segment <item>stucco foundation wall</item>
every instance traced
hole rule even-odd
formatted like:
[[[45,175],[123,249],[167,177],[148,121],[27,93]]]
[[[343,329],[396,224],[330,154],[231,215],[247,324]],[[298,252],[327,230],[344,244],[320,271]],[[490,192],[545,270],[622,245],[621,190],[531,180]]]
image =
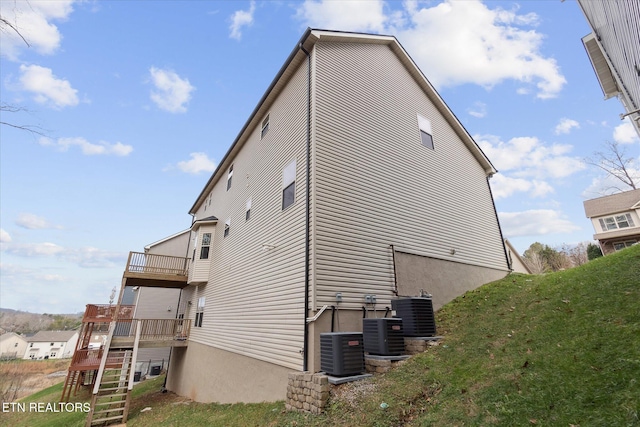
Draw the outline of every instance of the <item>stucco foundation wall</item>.
[[[236,403],[240,402],[251,403],[282,400],[286,398],[288,378],[291,369],[276,365],[195,342],[190,342],[188,348],[174,348],[171,360],[167,382],[167,389],[198,402]]]
[[[438,309],[443,305],[466,292],[482,285],[506,277],[508,271],[494,269],[442,260],[400,252],[396,252],[395,262],[398,296],[418,296],[421,290],[431,294],[433,298],[434,309]]]

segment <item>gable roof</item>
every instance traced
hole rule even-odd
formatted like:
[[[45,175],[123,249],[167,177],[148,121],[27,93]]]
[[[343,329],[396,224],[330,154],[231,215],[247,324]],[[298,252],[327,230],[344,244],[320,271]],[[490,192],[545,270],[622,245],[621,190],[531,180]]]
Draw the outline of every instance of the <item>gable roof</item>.
[[[11,338],[14,337],[16,337],[24,341],[27,341],[25,337],[16,333],[12,332],[7,332],[7,333],[0,335],[0,342]]]
[[[589,218],[597,217],[609,214],[612,214],[632,209],[640,203],[640,189],[637,189],[589,200],[583,202],[586,215]]]
[[[70,340],[74,335],[79,333],[76,331],[39,331],[34,335],[26,340],[29,342],[66,342]]]
[[[321,42],[364,43],[381,44],[389,46],[438,110],[451,126],[484,169],[486,174],[490,176],[498,172],[468,132],[447,105],[409,55],[394,36],[362,33],[333,31],[308,28],[294,48],[240,131],[238,135],[197,198],[189,212],[192,216],[204,201],[213,186],[224,174],[238,151],[242,148],[248,137],[251,130],[260,123],[263,116],[288,82],[297,68],[307,57],[303,50],[310,52],[315,44]]]
[[[149,250],[152,247],[160,244],[175,238],[176,237],[186,233],[190,232],[190,229],[186,229],[157,241],[149,244],[144,247],[145,250]]]

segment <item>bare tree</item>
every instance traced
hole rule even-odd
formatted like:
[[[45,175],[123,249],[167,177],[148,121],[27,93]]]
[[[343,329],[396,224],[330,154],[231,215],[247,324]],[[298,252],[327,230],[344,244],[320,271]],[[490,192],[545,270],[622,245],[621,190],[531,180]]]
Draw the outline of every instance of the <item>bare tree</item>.
[[[13,33],[17,34],[27,47],[31,47],[30,43],[26,39],[21,32],[16,22],[12,23],[4,16],[0,15],[0,32],[7,33]],[[0,119],[0,125],[7,126],[26,131],[38,135],[45,136],[45,130],[39,126],[33,125],[24,125],[7,122],[4,119]],[[0,102],[0,117],[5,115],[8,113],[30,112],[29,110],[23,107],[11,105],[4,102]]]
[[[624,184],[624,188],[612,187],[619,191],[625,191],[631,189],[636,190],[640,184],[640,177],[634,175],[633,170],[634,157],[627,156],[625,149],[620,147],[617,142],[610,142],[605,142],[604,150],[595,152],[593,156],[584,159],[585,163],[597,167]]]

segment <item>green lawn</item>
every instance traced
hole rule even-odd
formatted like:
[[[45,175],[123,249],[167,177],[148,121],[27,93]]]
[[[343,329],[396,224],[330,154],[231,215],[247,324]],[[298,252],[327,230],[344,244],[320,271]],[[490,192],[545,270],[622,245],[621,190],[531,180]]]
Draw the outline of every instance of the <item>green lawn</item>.
[[[315,416],[285,412],[283,403],[224,405],[187,402],[171,393],[160,394],[161,379],[144,382],[135,388],[128,426],[498,426],[640,426],[640,249],[639,245],[570,270],[538,276],[513,275],[470,292],[443,307],[437,314],[438,334],[445,336],[441,344],[413,358],[390,373],[341,387],[323,416]],[[83,426],[84,414],[2,413],[2,424],[14,426]],[[26,401],[57,401],[61,392],[61,384],[29,397]],[[141,412],[147,406],[152,410]]]

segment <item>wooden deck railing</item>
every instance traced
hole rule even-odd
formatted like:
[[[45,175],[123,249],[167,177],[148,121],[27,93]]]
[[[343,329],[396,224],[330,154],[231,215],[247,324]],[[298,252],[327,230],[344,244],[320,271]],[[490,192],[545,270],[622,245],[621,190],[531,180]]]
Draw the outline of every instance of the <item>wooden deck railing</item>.
[[[142,341],[185,340],[189,337],[191,325],[191,319],[134,319],[132,320],[124,320],[118,324],[114,333],[114,337],[121,338],[127,337],[131,338],[135,337],[137,328],[141,328],[140,338]]]
[[[126,272],[136,273],[153,274],[188,276],[189,258],[182,257],[152,254],[148,254],[137,252],[130,252],[126,268]]]
[[[115,305],[111,305],[87,304],[83,320],[83,322],[98,320],[104,322],[110,322],[116,310],[117,306]],[[134,305],[121,305],[118,315],[118,319],[132,319],[135,307]]]

